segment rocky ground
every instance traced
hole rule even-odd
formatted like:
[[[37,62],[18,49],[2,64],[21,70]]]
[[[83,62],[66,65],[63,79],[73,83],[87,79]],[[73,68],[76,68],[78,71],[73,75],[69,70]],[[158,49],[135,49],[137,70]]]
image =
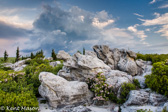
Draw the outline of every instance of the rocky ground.
[[[64,51],[59,51],[56,58],[64,60],[64,64],[63,68],[59,71],[57,75],[47,72],[41,72],[39,76],[39,81],[40,79],[41,84],[39,88],[39,92],[42,97],[38,99],[39,101],[40,112],[119,112],[119,105],[111,102],[107,102],[106,105],[102,105],[98,106],[95,105],[93,99],[93,94],[88,88],[86,81],[89,78],[94,78],[97,73],[101,72],[105,75],[106,83],[110,85],[114,88],[116,93],[118,94],[117,97],[120,97],[120,90],[123,83],[133,82],[133,79],[138,79],[139,82],[142,89],[130,91],[129,96],[128,94],[127,100],[124,104],[120,106],[121,112],[136,112],[137,110],[144,109],[150,110],[154,112],[161,112],[165,106],[168,110],[168,101],[166,97],[151,91],[149,88],[144,88],[146,87],[145,82],[145,75],[151,74],[152,64],[151,62],[147,62],[140,59],[136,61],[136,53],[129,50],[121,49],[116,48],[112,49],[105,45],[95,45],[93,48],[94,51],[86,51],[84,56],[79,53],[75,53],[72,57]],[[23,61],[10,65],[5,65],[11,67],[16,71],[20,70],[26,66]],[[60,63],[59,61],[50,63],[51,66],[55,66]],[[45,99],[47,102],[40,102]]]

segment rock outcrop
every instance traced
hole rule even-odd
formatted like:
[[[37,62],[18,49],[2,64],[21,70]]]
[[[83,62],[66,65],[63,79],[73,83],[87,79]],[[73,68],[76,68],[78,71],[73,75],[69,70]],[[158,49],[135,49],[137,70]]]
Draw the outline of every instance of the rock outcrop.
[[[23,68],[27,66],[25,63],[27,60],[32,60],[29,58],[25,60],[21,60],[13,64],[11,63],[5,63],[4,65],[5,67],[9,67],[15,71],[19,71],[23,70]]]
[[[111,70],[108,74],[104,75],[106,76],[106,82],[107,84],[112,86],[118,97],[120,97],[120,88],[123,83],[127,83],[131,82],[132,84],[132,78],[133,80],[132,76],[127,74],[127,73],[117,70]]]
[[[164,104],[168,99],[164,96],[163,95],[152,92],[148,89],[143,89],[139,90],[134,90],[130,91],[128,99],[124,104],[124,106],[129,106],[138,105],[140,106],[148,104],[154,106],[159,106]]]
[[[84,102],[88,102],[92,96],[92,94],[88,89],[88,85],[84,82],[72,81],[68,81],[61,77],[53,74],[51,73],[45,72],[41,72],[39,76],[39,81],[40,79],[41,84],[39,88],[39,92],[41,96],[49,101],[49,105],[56,108],[57,107],[68,105],[71,105],[75,103]]]
[[[141,74],[143,70],[142,66],[137,66],[137,64],[135,60],[137,56],[135,55],[137,54],[132,51],[123,49],[116,49],[118,48],[110,49],[108,46],[104,45],[95,45],[93,48],[96,53],[98,58],[104,61],[107,65],[111,67],[111,69],[116,70],[120,70],[126,72],[131,75],[133,76],[135,75],[139,75]]]
[[[71,58],[71,56],[67,53],[64,51],[62,50],[58,52],[57,57],[57,58],[65,61]]]
[[[103,72],[104,73],[109,71],[110,69],[110,67],[105,64],[102,60],[98,59],[98,58],[91,55],[83,55],[79,53],[77,53],[75,54],[64,62],[64,66],[62,70],[61,69],[59,73],[57,74],[61,76],[66,76],[63,78],[66,78],[68,80],[66,77],[67,76],[69,77],[70,76],[72,80],[75,80],[84,81],[89,78],[91,77],[95,77],[96,74],[100,72]],[[56,58],[60,59],[59,57]]]
[[[62,63],[60,61],[56,61],[54,62],[50,62],[50,65],[53,67],[58,66],[56,65],[60,64]]]

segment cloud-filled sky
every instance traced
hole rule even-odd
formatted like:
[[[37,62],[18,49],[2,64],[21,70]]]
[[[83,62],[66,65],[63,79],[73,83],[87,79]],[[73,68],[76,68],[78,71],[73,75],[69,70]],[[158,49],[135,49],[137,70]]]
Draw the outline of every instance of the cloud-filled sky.
[[[43,49],[46,56],[51,56],[51,51],[53,48],[57,52],[60,50],[64,50],[72,54],[78,50],[82,50],[84,48],[87,50],[92,50],[92,46],[96,44],[104,44],[108,45],[112,48],[123,48],[132,50],[136,52],[147,53],[168,53],[168,1],[166,0],[99,0],[0,0],[0,58],[6,49],[10,57],[15,56],[17,46],[19,46],[21,52],[20,54],[24,56],[37,51]]]

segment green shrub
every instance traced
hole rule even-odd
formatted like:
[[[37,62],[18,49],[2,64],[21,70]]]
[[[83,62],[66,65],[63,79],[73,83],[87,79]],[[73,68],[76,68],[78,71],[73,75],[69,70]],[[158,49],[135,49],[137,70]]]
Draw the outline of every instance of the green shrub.
[[[111,93],[113,97],[112,86],[109,85],[105,83],[106,78],[105,77],[102,73],[98,73],[96,76],[96,78],[89,78],[88,83],[89,83],[89,87],[91,90],[92,91],[95,93],[95,98],[94,96],[93,100],[107,100],[105,101],[109,100],[109,97],[108,97]]]
[[[137,53],[137,59],[141,59],[147,61],[152,61],[150,62],[154,63],[166,60],[167,58],[168,60],[168,54],[145,54]]]
[[[30,107],[38,107],[38,102],[36,97],[33,91],[33,85],[31,84],[28,85],[26,81],[26,79],[24,73],[20,72],[16,72],[6,71],[0,70],[0,102],[0,106],[2,106],[7,107],[5,106],[12,107]],[[35,111],[37,111],[36,109]]]
[[[121,104],[125,102],[126,100],[126,98],[128,94],[131,90],[135,90],[137,88],[134,84],[130,83],[123,83],[121,87],[121,90],[120,99],[117,98],[117,93],[115,93],[115,91],[112,86],[105,83],[106,79],[104,75],[102,73],[98,73],[95,78],[89,78],[87,82],[88,82],[89,89],[93,92],[94,92],[95,96],[94,96],[93,100],[103,100],[107,101],[109,100],[116,103]]]
[[[125,102],[127,97],[127,96],[131,90],[135,90],[136,88],[136,86],[134,84],[130,83],[123,83],[121,87],[121,90],[119,103],[121,103],[121,104]]]
[[[40,72],[50,72],[56,74],[57,74],[60,69],[62,69],[63,65],[63,64],[58,65],[55,67],[53,67],[49,65],[49,61],[48,60],[44,60],[41,58],[35,58],[33,59],[32,59],[29,65],[24,68],[26,74],[25,77],[26,75],[26,80],[28,84],[32,84],[34,88],[34,94],[35,92],[36,96],[39,96],[38,89],[38,88],[40,85],[39,76]]]
[[[149,109],[150,110],[144,109],[146,110],[141,109],[136,111],[139,112],[153,112]]]
[[[139,79],[133,79],[133,84],[138,88],[136,89],[141,88],[140,84],[138,80]]]
[[[152,89],[152,90],[164,95],[168,96],[168,65],[166,65],[166,62],[158,62],[153,64],[152,73],[151,75],[147,75],[146,78],[145,82],[148,87]]]

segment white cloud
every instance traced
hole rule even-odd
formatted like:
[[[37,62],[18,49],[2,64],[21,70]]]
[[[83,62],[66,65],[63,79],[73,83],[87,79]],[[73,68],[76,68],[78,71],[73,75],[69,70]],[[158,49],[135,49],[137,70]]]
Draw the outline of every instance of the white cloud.
[[[159,8],[163,9],[164,8],[168,8],[168,4],[165,4],[159,7]]]
[[[4,22],[4,23],[12,25],[18,28],[31,29],[33,28],[33,24],[32,26],[33,22],[33,21],[24,20],[22,19],[18,16],[0,16],[0,21]]]
[[[114,21],[113,19],[108,20],[105,22],[100,22],[98,18],[93,18],[93,20],[92,25],[98,28],[103,28],[115,22]]]
[[[144,34],[146,33],[142,30],[137,30],[137,28],[136,27],[140,25],[135,24],[137,25],[131,26],[130,25],[127,29],[132,32],[134,33],[134,35],[142,39],[141,40],[141,41],[146,40],[144,39],[148,36]]]
[[[154,13],[155,15],[159,15],[157,16],[153,19],[149,20],[149,19],[144,20],[146,19],[141,19],[139,20],[143,21],[142,25],[147,26],[161,26],[161,28],[159,27],[160,28],[157,32],[156,30],[156,33],[162,33],[161,36],[165,36],[168,40],[168,13],[163,14],[161,15],[158,13]]]
[[[157,19],[160,15],[160,13],[154,12],[156,13],[152,14],[156,16]]]
[[[145,26],[157,25],[161,25],[168,24],[168,13],[164,13],[166,14],[162,14],[162,15],[150,20],[146,19],[147,20],[143,19],[139,19],[145,23],[141,24]]]
[[[156,0],[152,0],[149,4],[152,4],[156,2]]]
[[[146,29],[144,30],[146,31],[150,31],[150,29],[148,28]]]
[[[140,17],[144,17],[144,16],[137,13],[132,13],[135,15]]]

